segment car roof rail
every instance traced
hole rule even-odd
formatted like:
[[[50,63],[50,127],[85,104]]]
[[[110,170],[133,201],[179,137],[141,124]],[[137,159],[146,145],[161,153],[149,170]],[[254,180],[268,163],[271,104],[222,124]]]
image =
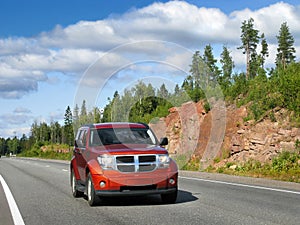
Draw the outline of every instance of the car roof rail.
[[[148,129],[149,129],[149,125],[143,122],[138,122],[138,123],[143,125]]]

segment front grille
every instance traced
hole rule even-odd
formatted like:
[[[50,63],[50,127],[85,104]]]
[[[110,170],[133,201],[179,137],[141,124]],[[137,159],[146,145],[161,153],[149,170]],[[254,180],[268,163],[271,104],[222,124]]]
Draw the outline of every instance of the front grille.
[[[117,169],[122,172],[135,172],[135,166],[133,165],[117,165]]]
[[[155,170],[157,167],[157,156],[155,155],[134,155],[130,156],[115,156],[116,168],[121,172],[127,173],[132,172],[147,172]]]
[[[139,156],[138,159],[139,157],[139,161],[140,163],[149,162],[155,162],[156,160],[156,155],[148,155],[144,156]]]
[[[117,164],[120,163],[120,164],[125,163],[134,163],[134,156],[119,156],[115,158],[117,159],[116,160]]]

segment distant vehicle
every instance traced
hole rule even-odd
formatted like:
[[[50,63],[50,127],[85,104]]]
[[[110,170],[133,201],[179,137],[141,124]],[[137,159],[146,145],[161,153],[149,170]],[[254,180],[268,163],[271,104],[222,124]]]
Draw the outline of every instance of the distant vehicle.
[[[137,196],[153,194],[160,194],[161,198],[164,203],[175,203],[177,198],[178,186],[178,169],[175,161],[170,158],[166,149],[162,147],[168,144],[168,138],[162,138],[159,144],[156,137],[148,125],[141,123],[101,123],[82,126],[78,131],[75,140],[74,152],[70,166],[70,172],[72,192],[74,197],[79,197],[86,193],[88,202],[90,206],[97,205],[100,201],[102,197],[123,196]]]

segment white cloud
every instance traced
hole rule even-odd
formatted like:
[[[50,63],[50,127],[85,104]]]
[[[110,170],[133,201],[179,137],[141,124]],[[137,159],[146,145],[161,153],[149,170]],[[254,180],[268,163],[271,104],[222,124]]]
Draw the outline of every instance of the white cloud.
[[[3,80],[5,79],[0,79],[0,98],[12,99],[16,99],[20,98],[29,93],[33,91],[37,91],[38,87],[37,81],[28,79],[9,79]]]
[[[102,21],[97,21],[91,22],[85,21],[81,21],[73,25],[71,25],[65,28],[58,26],[51,32],[45,32],[40,35],[39,40],[41,45],[46,47],[75,48],[88,48],[95,49],[108,50],[124,42],[128,41],[128,37],[123,38],[116,33],[115,32],[113,27],[109,25],[109,21],[104,20]]]
[[[195,6],[182,1],[172,1],[165,3],[155,3],[145,8],[128,13],[122,16],[122,17],[112,21],[112,25],[119,28],[118,32],[124,36],[130,35],[131,40],[141,40],[153,39],[170,41],[190,47],[195,47],[195,44],[201,44],[201,39],[204,39],[212,41],[218,40],[219,41],[226,40],[226,35],[216,36],[225,29],[228,20],[226,15],[218,9],[199,8]]]
[[[32,121],[33,120],[33,116],[30,110],[26,108],[22,107],[18,107],[10,113],[5,113],[0,115],[0,123],[1,133],[0,135],[4,137],[11,137],[15,135],[20,136],[23,134],[28,134],[30,130],[29,126],[28,125],[28,121]]]
[[[63,49],[53,50],[49,49],[47,54],[28,54],[14,55],[2,58],[2,63],[0,71],[0,75],[5,76],[5,74],[12,75],[20,75],[24,76],[23,71],[31,71],[33,75],[41,75],[45,72],[52,71],[61,71],[76,72],[80,71],[89,65],[98,58],[101,54],[98,52],[85,49]],[[40,71],[40,73],[36,73]]]
[[[280,27],[283,22],[287,22],[291,32],[294,36],[297,41],[296,41],[300,46],[300,38],[299,36],[300,32],[300,28],[299,24],[300,20],[300,6],[293,6],[284,2],[281,2],[268,6],[255,11],[251,11],[248,9],[234,12],[229,16],[236,20],[240,23],[245,20],[249,20],[248,19],[253,17],[256,28],[261,32],[265,33],[268,40],[273,44],[277,44],[276,34],[278,35]]]
[[[53,70],[66,72],[77,73],[81,73],[92,63],[99,58],[99,56],[103,54],[99,52],[86,49],[62,49],[58,51],[51,51],[51,56],[48,57],[48,66],[47,70]]]
[[[0,56],[13,55],[18,55],[26,53],[31,53],[29,54],[38,53],[43,53],[48,50],[44,48],[39,45],[35,39],[31,38],[23,38],[25,37],[13,38],[10,37],[5,39],[0,39]]]
[[[166,60],[170,65],[175,67],[176,68],[185,72],[188,72],[190,70],[189,65],[191,64],[192,56],[192,52],[185,52],[183,53],[176,53],[172,55],[166,57]]]
[[[160,46],[147,43],[131,45],[109,58],[100,58],[108,51],[123,44],[149,40],[157,40],[176,43],[192,50],[202,50],[206,44],[225,44],[231,48],[236,66],[241,66],[245,63],[244,55],[236,47],[240,45],[240,27],[242,22],[252,17],[255,25],[260,32],[264,32],[270,47],[270,57],[266,63],[271,64],[276,54],[276,36],[282,23],[286,21],[295,39],[295,45],[299,60],[300,38],[300,7],[281,2],[253,11],[246,9],[233,12],[229,15],[216,8],[201,8],[183,1],[171,1],[166,3],[154,3],[144,8],[133,10],[117,17],[110,17],[106,19],[97,21],[82,21],[66,27],[57,26],[51,31],[42,33],[35,38],[12,38],[0,39],[0,98],[19,98],[33,91],[37,91],[40,82],[50,82],[49,73],[56,72],[79,78],[89,66],[99,59],[101,59],[94,67],[95,71],[90,71],[93,75],[83,83],[92,86],[107,79],[103,74],[114,73],[116,68],[121,68],[133,59],[138,60],[139,57],[152,59],[160,56],[162,60],[173,60],[178,64],[186,65],[186,57],[179,52],[173,52],[165,47],[166,43],[162,42]]]
[[[31,110],[27,108],[22,107],[18,107],[12,112],[19,114],[30,114],[31,112]]]

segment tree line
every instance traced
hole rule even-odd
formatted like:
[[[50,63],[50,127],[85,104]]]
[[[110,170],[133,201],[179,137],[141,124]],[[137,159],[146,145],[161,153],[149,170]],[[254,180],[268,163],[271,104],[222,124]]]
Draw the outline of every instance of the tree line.
[[[235,102],[238,106],[251,102],[249,107],[251,114],[248,119],[259,119],[268,112],[272,117],[272,109],[279,107],[284,107],[294,112],[294,119],[300,124],[300,64],[295,62],[295,54],[294,39],[286,22],[282,23],[276,37],[278,42],[275,64],[275,68],[265,68],[265,62],[269,55],[268,44],[264,34],[255,28],[253,18],[251,18],[242,22],[241,29],[241,45],[237,48],[242,50],[246,57],[246,71],[238,74],[234,72],[235,65],[229,48],[224,45],[218,62],[213,53],[213,47],[209,44],[204,47],[203,55],[198,49],[193,55],[189,73],[181,85],[177,84],[171,92],[163,83],[157,90],[150,83],[146,84],[140,81],[132,88],[124,91],[121,95],[117,90],[111,98],[109,98],[102,114],[97,106],[90,111],[87,110],[85,99],[80,108],[77,104],[72,111],[69,105],[65,112],[63,126],[58,122],[52,122],[48,124],[44,122],[39,123],[34,122],[31,127],[31,133],[28,138],[24,135],[20,138],[0,138],[1,154],[6,154],[10,152],[19,153],[36,145],[41,146],[48,143],[55,143],[72,145],[74,140],[74,134],[80,125],[88,123],[93,123],[115,121],[149,122],[169,114],[168,109],[173,106],[179,106],[183,103],[191,100],[195,102],[202,100],[206,101],[211,97],[222,97],[229,101]],[[205,110],[210,111],[210,104],[205,104]],[[222,96],[217,95],[222,92]]]
[[[251,102],[250,107],[251,114],[248,118],[258,119],[267,112],[277,107],[284,107],[296,113],[295,118],[300,114],[300,106],[299,102],[300,96],[300,64],[295,62],[295,56],[294,39],[286,22],[282,23],[276,37],[278,42],[277,52],[275,62],[275,68],[265,68],[265,64],[266,60],[269,56],[268,44],[264,34],[255,29],[254,20],[251,18],[242,22],[241,29],[241,46],[237,47],[246,55],[246,71],[238,74],[234,72],[235,64],[231,55],[230,49],[224,45],[221,53],[219,63],[214,55],[212,46],[208,43],[205,47],[202,55],[199,49],[193,55],[189,73],[180,86],[178,84],[173,90],[169,92],[164,84],[156,90],[152,87],[151,83],[147,84],[140,81],[134,88],[127,90],[121,95],[116,91],[112,99],[110,99],[104,110],[103,121],[139,121],[148,123],[154,118],[167,116],[169,107],[178,106],[187,101],[191,100],[197,102],[201,100],[205,101],[205,108],[207,111],[211,108],[207,102],[210,97],[219,98],[224,98],[228,101],[234,101],[239,105],[245,104]]]

